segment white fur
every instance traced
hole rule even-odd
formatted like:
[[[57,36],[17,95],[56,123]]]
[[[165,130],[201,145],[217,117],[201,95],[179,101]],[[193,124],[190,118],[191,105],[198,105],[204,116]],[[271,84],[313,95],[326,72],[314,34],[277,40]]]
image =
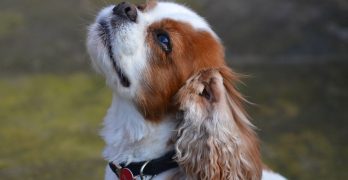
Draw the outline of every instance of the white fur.
[[[114,71],[106,49],[103,44],[98,34],[97,28],[98,26],[97,21],[105,20],[109,23],[112,16],[112,10],[114,6],[110,6],[103,9],[98,15],[96,19],[96,23],[92,24],[89,28],[87,43],[87,47],[92,59],[92,63],[96,70],[105,76],[108,84],[112,89],[120,95],[127,97],[129,99],[134,98],[138,88],[139,83],[147,65],[147,58],[150,53],[147,48],[145,40],[147,27],[154,23],[164,19],[170,19],[190,24],[198,30],[204,30],[209,32],[217,38],[216,34],[211,29],[206,21],[191,10],[181,5],[169,2],[160,2],[152,9],[144,13],[140,11],[138,11],[137,23],[128,23],[112,31],[111,36],[114,57],[117,63],[130,80],[131,84],[131,88],[125,88],[118,82],[118,78]]]
[[[160,2],[154,9],[149,12],[145,14],[146,21],[150,22],[151,23],[159,21],[166,18],[182,22],[187,23],[196,28],[194,29],[207,31],[214,35],[217,39],[217,36],[211,29],[208,23],[200,16],[195,13],[195,12],[184,6],[170,2]]]
[[[113,98],[111,107],[110,107],[104,120],[104,127],[101,134],[107,144],[103,153],[105,160],[117,163],[143,161],[153,159],[158,157],[173,149],[173,147],[168,147],[167,143],[170,138],[175,127],[172,116],[168,115],[160,124],[154,124],[145,120],[141,114],[137,110],[133,101],[140,87],[140,82],[147,67],[150,51],[146,45],[145,39],[147,31],[147,27],[153,23],[167,18],[191,24],[195,28],[207,31],[217,38],[216,34],[214,33],[204,19],[186,7],[174,3],[164,2],[159,2],[155,8],[147,12],[142,12],[138,11],[138,18],[137,23],[128,23],[115,29],[111,30],[112,53],[117,64],[130,80],[131,86],[126,88],[121,85],[119,78],[114,69],[107,50],[98,34],[98,22],[104,20],[109,23],[112,16],[112,10],[114,6],[110,6],[103,9],[96,18],[96,22],[89,27],[87,43],[87,48],[91,57],[93,66],[98,72],[105,76],[108,85],[113,91]],[[107,166],[105,180],[112,180],[116,179],[114,173]],[[155,177],[154,180],[159,179],[164,179],[174,173],[172,169]]]
[[[104,127],[101,134],[106,143],[106,147],[104,150],[103,154],[106,160],[110,162],[120,163],[123,162],[135,162],[158,158],[160,156],[173,149],[174,148],[164,148],[168,140],[171,136],[171,133],[168,133],[168,130],[174,129],[175,125],[172,120],[170,122],[171,117],[159,124],[153,124],[146,121],[143,118],[135,108],[133,104],[127,100],[114,94],[112,105],[111,105],[104,120]],[[114,174],[107,165],[105,179],[109,180],[117,178]],[[162,175],[155,178],[156,179],[161,179]]]
[[[286,178],[285,178],[279,174],[271,171],[265,170],[263,170],[262,179],[263,180],[286,180]]]
[[[108,161],[112,161],[118,163],[122,162],[143,161],[156,158],[172,149],[163,148],[163,145],[166,144],[171,135],[167,130],[173,129],[175,125],[173,121],[170,121],[171,117],[158,124],[151,123],[144,120],[143,118],[135,108],[133,104],[127,100],[121,97],[117,97],[115,95],[111,106],[108,111],[104,121],[104,127],[101,134],[103,137],[107,145],[104,151],[104,156]]]

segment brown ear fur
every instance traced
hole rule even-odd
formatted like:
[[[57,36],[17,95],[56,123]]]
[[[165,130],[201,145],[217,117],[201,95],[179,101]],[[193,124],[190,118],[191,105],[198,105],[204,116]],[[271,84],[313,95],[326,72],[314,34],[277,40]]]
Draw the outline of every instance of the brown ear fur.
[[[245,156],[245,157],[249,163],[249,167],[244,167],[244,173],[245,177],[242,179],[261,179],[262,173],[262,168],[263,164],[261,160],[259,146],[259,141],[256,134],[253,129],[254,127],[248,119],[248,116],[243,107],[243,102],[248,102],[244,98],[236,89],[234,85],[237,81],[238,83],[240,75],[237,74],[227,67],[223,67],[219,69],[219,71],[223,78],[224,82],[224,86],[226,90],[228,98],[230,98],[230,102],[229,105],[234,119],[238,127],[241,132],[242,143],[241,150]]]
[[[206,111],[199,109],[201,106],[192,105],[187,111],[182,122],[178,128],[178,138],[176,144],[177,156],[177,160],[188,179],[221,180],[219,179],[248,180],[256,180],[261,179],[262,171],[262,165],[259,152],[259,144],[252,125],[247,118],[246,114],[243,109],[242,104],[244,100],[240,93],[235,89],[234,84],[238,79],[238,75],[234,73],[227,67],[222,67],[218,69],[222,77],[225,90],[217,93],[223,93],[221,98],[226,98],[216,104],[223,105],[210,111]],[[185,93],[189,91],[179,91]],[[218,104],[222,101],[224,104]]]

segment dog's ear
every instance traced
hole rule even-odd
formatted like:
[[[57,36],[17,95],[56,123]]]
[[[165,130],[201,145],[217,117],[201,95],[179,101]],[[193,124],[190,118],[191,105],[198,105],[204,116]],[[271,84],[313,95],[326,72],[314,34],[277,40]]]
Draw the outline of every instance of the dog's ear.
[[[223,93],[221,88],[222,82],[219,82],[222,80],[220,80],[215,77],[211,77],[205,84],[204,82],[204,87],[202,91],[198,94],[207,100],[207,101],[211,103],[218,102],[221,97],[222,93]]]
[[[228,96],[233,99],[233,100],[237,105],[238,107],[242,107],[242,102],[247,102],[245,98],[239,92],[235,87],[235,84],[241,82],[240,79],[241,75],[234,72],[229,68],[225,66],[221,67],[220,66],[219,71],[220,73],[223,78],[223,84],[226,90]],[[246,112],[241,108],[239,109],[243,110],[243,113],[246,114]]]
[[[211,87],[210,89],[209,85],[204,85],[204,89],[202,90],[203,91],[198,94],[206,99],[206,100],[211,101],[213,97],[213,95],[211,91]]]
[[[237,126],[240,132],[241,144],[239,145],[240,151],[244,154],[240,157],[243,158],[245,162],[240,166],[243,166],[243,173],[247,179],[260,179],[262,175],[262,167],[263,165],[260,157],[259,142],[256,134],[254,130],[254,126],[252,124],[249,120],[246,112],[243,107],[243,103],[247,101],[235,87],[235,83],[240,82],[239,78],[242,76],[233,72],[230,68],[226,67],[221,67],[219,71],[223,78],[227,101],[229,108],[232,114],[232,118],[234,122]]]
[[[196,111],[189,111],[185,114],[182,122],[178,127],[177,132],[178,138],[175,145],[177,153],[177,161],[188,177],[188,179],[216,180],[221,179],[250,179],[252,180],[261,179],[262,171],[262,165],[260,157],[258,140],[253,130],[253,126],[248,119],[246,114],[243,109],[242,104],[244,100],[242,96],[237,90],[234,85],[238,80],[238,75],[227,67],[215,69],[207,69],[199,74],[199,82],[203,83],[204,87],[200,93],[201,96],[208,101],[208,105],[218,101],[214,107],[207,110],[206,103],[198,107]],[[195,102],[190,102],[193,107]],[[188,97],[187,101],[193,100]],[[218,73],[221,75],[215,74],[211,73]]]

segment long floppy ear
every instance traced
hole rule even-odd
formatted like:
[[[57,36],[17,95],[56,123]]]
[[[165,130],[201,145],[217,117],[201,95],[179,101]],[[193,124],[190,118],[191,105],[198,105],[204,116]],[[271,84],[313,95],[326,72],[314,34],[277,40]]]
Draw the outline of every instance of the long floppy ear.
[[[246,162],[241,164],[243,167],[242,171],[244,176],[245,177],[241,179],[261,179],[262,173],[262,167],[263,165],[260,157],[259,142],[256,134],[253,129],[255,128],[249,120],[248,116],[243,107],[243,102],[247,102],[243,97],[236,89],[234,84],[239,81],[240,76],[227,67],[223,67],[219,69],[219,71],[223,78],[227,101],[234,120],[240,132],[241,143],[239,144],[239,148],[245,161]]]
[[[178,138],[175,145],[177,153],[177,160],[180,166],[185,173],[188,179],[213,180],[227,179],[240,180],[254,180],[261,179],[262,167],[260,158],[258,141],[253,130],[253,126],[249,121],[242,107],[242,103],[243,99],[240,93],[235,89],[234,84],[238,79],[238,76],[226,67],[216,69],[208,69],[197,75],[196,81],[204,84],[204,88],[199,95],[201,97],[197,99],[187,90],[195,89],[195,81],[186,84],[181,92],[190,98],[183,98],[181,103],[188,103],[189,107],[185,109],[182,123],[178,126]]]

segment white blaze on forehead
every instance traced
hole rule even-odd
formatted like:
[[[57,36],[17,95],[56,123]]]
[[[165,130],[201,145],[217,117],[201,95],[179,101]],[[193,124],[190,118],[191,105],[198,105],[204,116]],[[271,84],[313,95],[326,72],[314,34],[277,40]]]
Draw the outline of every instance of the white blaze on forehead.
[[[193,11],[186,7],[185,6],[169,2],[158,2],[156,6],[152,9],[144,14],[144,19],[145,17],[146,21],[152,23],[157,22],[164,19],[170,19],[190,24],[191,25],[196,29],[201,30],[207,31],[211,33],[212,33],[216,38],[217,36],[212,30],[207,22],[200,16]]]

